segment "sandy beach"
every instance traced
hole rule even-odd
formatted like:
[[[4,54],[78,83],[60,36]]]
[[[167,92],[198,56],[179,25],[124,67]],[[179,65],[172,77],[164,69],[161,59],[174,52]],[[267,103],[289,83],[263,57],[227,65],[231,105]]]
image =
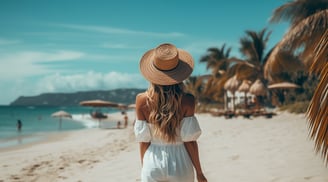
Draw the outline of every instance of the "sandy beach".
[[[241,117],[230,119],[212,116],[208,114],[197,114],[203,133],[199,139],[200,156],[203,169],[208,181],[215,182],[322,182],[328,181],[328,170],[325,166],[323,160],[314,151],[314,142],[309,139],[306,119],[304,115],[297,115],[286,113],[279,113],[271,119],[260,117],[246,119]],[[125,182],[140,181],[139,175],[141,166],[140,164],[138,144],[134,139],[132,123],[135,117],[133,112],[128,112],[129,120],[129,126],[125,129],[110,129],[96,128],[50,135],[45,142],[40,142],[35,144],[8,149],[0,149],[1,168],[0,173],[0,182],[12,181],[17,182],[48,182],[52,181],[69,182],[93,182],[118,181]]]

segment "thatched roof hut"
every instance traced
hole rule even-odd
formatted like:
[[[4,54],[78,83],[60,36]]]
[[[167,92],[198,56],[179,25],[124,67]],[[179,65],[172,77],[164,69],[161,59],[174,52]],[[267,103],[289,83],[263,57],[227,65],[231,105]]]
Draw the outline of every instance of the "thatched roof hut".
[[[226,81],[226,83],[224,85],[224,89],[227,90],[228,90],[233,93],[238,90],[238,88],[240,84],[240,82],[237,78],[237,76],[234,76],[232,77]]]
[[[247,80],[243,80],[242,84],[239,86],[238,91],[243,92],[248,92],[250,88],[251,84],[251,81]]]
[[[251,86],[249,92],[257,96],[265,96],[267,94],[267,90],[263,83],[260,79],[257,79]]]

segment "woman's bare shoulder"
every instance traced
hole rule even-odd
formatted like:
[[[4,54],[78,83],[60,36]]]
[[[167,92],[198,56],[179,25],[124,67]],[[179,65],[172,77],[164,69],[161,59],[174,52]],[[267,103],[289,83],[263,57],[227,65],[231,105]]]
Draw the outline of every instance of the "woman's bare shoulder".
[[[142,93],[137,94],[136,98],[136,102],[140,102],[145,101],[147,97],[146,92],[142,92]]]
[[[184,112],[184,116],[192,116],[194,115],[195,107],[195,97],[191,94],[184,94],[184,96],[182,98],[182,105]]]
[[[185,104],[195,104],[195,97],[191,94],[188,93],[184,94],[182,98],[182,102]]]
[[[143,93],[139,93],[136,97],[136,110],[137,118],[141,120],[147,120],[148,117],[147,116],[148,111],[147,104],[147,96],[145,92]]]

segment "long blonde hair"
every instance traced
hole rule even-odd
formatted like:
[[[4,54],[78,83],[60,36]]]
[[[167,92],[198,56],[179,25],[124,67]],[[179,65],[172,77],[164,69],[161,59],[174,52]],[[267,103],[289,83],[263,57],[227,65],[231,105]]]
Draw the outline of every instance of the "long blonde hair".
[[[154,124],[155,128],[154,135],[158,136],[162,139],[170,143],[174,143],[176,138],[176,130],[180,125],[181,119],[182,121],[181,114],[181,102],[183,94],[184,94],[183,89],[183,83],[178,84],[165,86],[151,84],[147,92],[147,105],[150,110],[149,118],[149,122]]]

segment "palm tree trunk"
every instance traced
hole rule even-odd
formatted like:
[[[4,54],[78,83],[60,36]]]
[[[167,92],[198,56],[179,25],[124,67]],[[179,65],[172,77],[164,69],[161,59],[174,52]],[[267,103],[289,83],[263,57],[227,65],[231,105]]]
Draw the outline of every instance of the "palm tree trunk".
[[[244,99],[245,107],[244,105],[246,111],[247,107],[247,94],[248,93],[244,92]]]
[[[233,96],[232,100],[233,98],[232,102],[233,101],[232,105],[233,109],[234,112],[235,110],[235,92],[233,92]]]
[[[228,110],[228,104],[227,91],[225,91],[224,94],[224,109],[227,110]]]

